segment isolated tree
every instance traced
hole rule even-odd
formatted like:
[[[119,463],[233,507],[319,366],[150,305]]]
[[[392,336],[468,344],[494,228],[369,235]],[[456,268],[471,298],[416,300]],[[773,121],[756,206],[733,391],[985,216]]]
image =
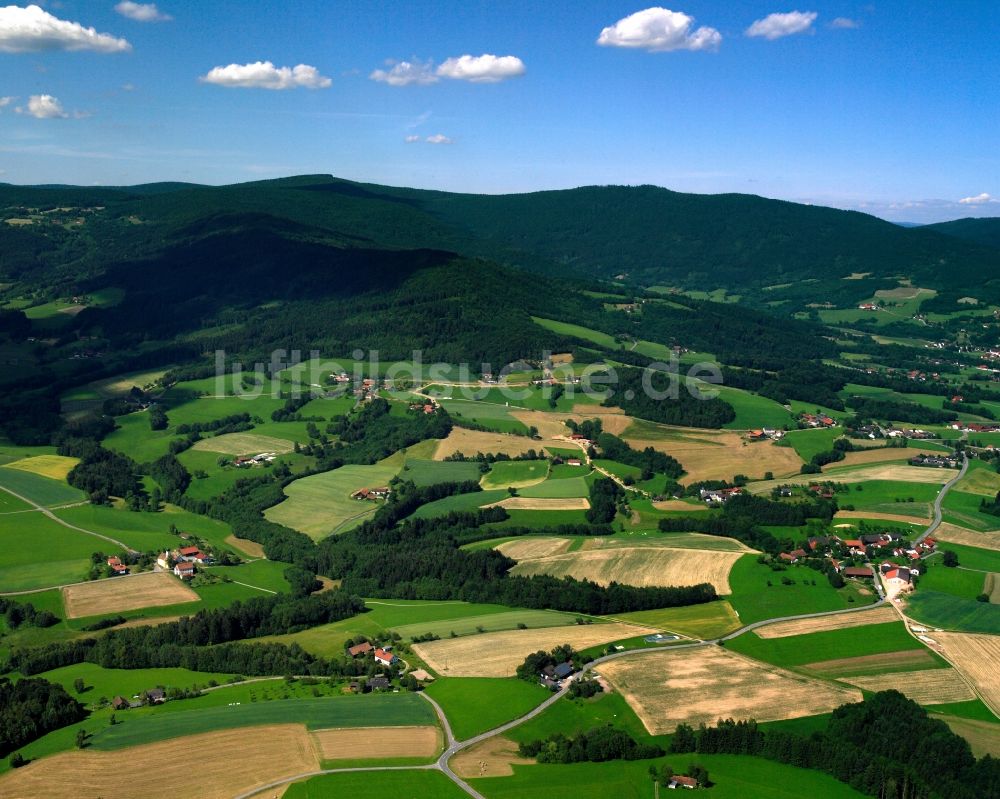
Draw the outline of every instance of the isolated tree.
[[[87,738],[88,737],[86,731],[81,728],[77,730],[75,741],[76,748],[82,749],[86,746]]]
[[[74,681],[74,688],[77,693],[83,693],[85,689],[85,684],[83,678],[76,678]]]
[[[947,567],[957,567],[959,564],[959,559],[957,553],[951,550],[946,550],[943,554],[943,565]]]

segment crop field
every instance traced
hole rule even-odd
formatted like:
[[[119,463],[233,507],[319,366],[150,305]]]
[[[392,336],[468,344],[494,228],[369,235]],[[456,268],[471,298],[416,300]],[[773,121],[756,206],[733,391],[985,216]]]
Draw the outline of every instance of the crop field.
[[[443,638],[454,635],[461,636],[518,629],[521,624],[530,629],[549,628],[574,625],[577,616],[549,610],[517,609],[503,612],[436,621],[423,621],[405,625],[394,626],[392,630],[407,639],[422,636],[430,633]]]
[[[309,476],[292,482],[284,489],[288,499],[266,510],[264,515],[268,519],[305,533],[315,540],[319,540],[335,532],[342,531],[358,525],[367,517],[373,515],[379,506],[378,502],[351,499],[351,494],[360,489],[384,486],[398,473],[398,467],[375,465],[370,466],[348,465],[331,471]]]
[[[779,622],[758,628],[753,632],[761,639],[778,638],[856,627],[895,622],[899,619],[894,610],[887,606],[881,606],[866,612],[854,612],[837,615]]]
[[[441,404],[449,414],[460,420],[467,420],[492,430],[503,433],[527,433],[528,427],[516,418],[507,406],[467,400],[452,400],[444,399]]]
[[[572,476],[565,478],[553,479],[551,478],[519,490],[521,496],[529,498],[580,498],[589,496],[589,488],[583,476]],[[554,467],[558,469],[563,467]]]
[[[65,527],[37,512],[7,514],[0,525],[0,545],[3,549],[3,557],[0,561],[0,585],[3,591],[21,591],[60,585],[85,579],[91,566],[90,554],[107,542]]]
[[[70,486],[63,481],[54,479],[23,469],[13,468],[9,465],[0,466],[0,488],[5,488],[41,506],[49,508],[66,504],[85,501],[86,497],[83,492]]]
[[[532,449],[539,450],[539,443],[525,436],[470,430],[459,427],[454,427],[448,437],[440,442],[434,455],[434,459],[440,461],[451,455],[461,453],[471,457],[479,453],[501,453],[513,456],[523,454]]]
[[[63,588],[63,597],[67,618],[79,618],[113,613],[141,608],[171,605],[199,601],[199,595],[171,574],[150,572],[134,575],[103,579]]]
[[[512,766],[517,765],[530,765],[534,763],[534,759],[524,758],[519,755],[517,744],[503,736],[495,736],[480,743],[461,751],[450,760],[449,764],[456,774],[463,778],[496,777],[512,777],[514,773]]]
[[[479,507],[486,507],[495,505],[510,510],[559,511],[586,510],[590,508],[589,498],[581,497],[540,497],[536,498],[523,496],[515,496],[482,505]]]
[[[976,695],[956,670],[950,668],[907,672],[896,672],[877,675],[843,678],[842,681],[867,691],[874,692],[893,689],[899,691],[912,700],[924,705],[930,705],[974,700]]]
[[[859,701],[862,697],[859,691],[840,688],[751,660],[719,648],[707,646],[692,650],[669,650],[615,660],[602,665],[600,671],[627,700],[650,733],[656,735],[672,732],[678,724],[714,724],[718,718],[755,719],[762,722],[796,718],[828,712],[846,702]]]
[[[407,770],[403,771],[356,772],[331,774],[314,777],[305,781],[292,784],[284,794],[282,799],[329,799],[333,797],[358,797],[379,796],[427,799],[467,799],[467,794],[441,772],[432,770]],[[272,792],[263,795],[270,797]]]
[[[540,650],[548,650],[567,642],[577,650],[656,631],[651,628],[619,623],[589,625],[576,625],[559,629],[521,630],[484,634],[475,638],[475,646],[467,639],[462,638],[415,644],[412,649],[435,671],[443,676],[478,677],[510,677],[528,654]]]
[[[850,519],[862,519],[876,521],[893,521],[913,525],[920,525],[913,515],[873,512],[875,511],[851,511],[839,510],[834,517],[835,521]]]
[[[550,556],[566,552],[574,540],[569,538],[544,537],[519,537],[494,547],[503,554],[515,560],[527,560]]]
[[[79,459],[60,455],[38,455],[25,458],[6,464],[6,468],[21,470],[59,481],[64,481],[71,470],[79,463]]]
[[[698,533],[653,533],[645,531],[624,531],[610,537],[598,536],[581,537],[579,547],[572,547],[584,550],[626,547],[658,547],[672,549],[692,549],[710,551],[750,553],[757,552],[735,539]]]
[[[239,538],[234,535],[229,535],[223,541],[239,552],[254,558],[261,558],[265,556],[264,550],[262,545],[256,542],[247,539]]]
[[[204,451],[236,456],[245,455],[255,455],[261,453],[272,453],[281,454],[291,452],[294,445],[293,441],[247,432],[239,432],[204,438],[196,443],[192,448],[197,451]]]
[[[540,685],[517,679],[475,678],[450,677],[438,680],[426,687],[426,692],[442,706],[457,740],[464,740],[501,725],[525,714],[549,697],[549,692]]]
[[[942,541],[994,551],[1000,551],[1000,532],[994,531],[976,532],[944,521],[935,532],[935,538]]]
[[[476,481],[480,479],[481,475],[478,462],[444,461],[417,459],[407,459],[399,475],[401,479],[408,480],[419,486],[430,486],[438,483]],[[431,442],[436,446],[437,441]]]
[[[906,613],[914,619],[928,625],[956,631],[975,633],[1000,634],[1000,606],[989,603],[983,603],[945,593],[925,589],[921,589],[911,595],[907,600]]]
[[[100,796],[107,799],[230,799],[235,794],[274,780],[318,769],[319,762],[310,737],[301,724],[284,724],[208,733],[130,748],[127,755],[128,777],[108,778],[121,770],[123,761],[121,752],[102,752],[91,749],[61,753],[31,763],[0,778],[0,793],[10,797],[48,797],[52,799],[72,799],[83,796]],[[183,762],[197,752],[197,779],[165,779],[163,765]]]
[[[954,489],[949,491],[942,503],[944,521],[978,531],[993,531],[1000,530],[1000,518],[980,511],[980,506],[984,497]]]
[[[905,462],[919,454],[940,454],[936,451],[922,448],[877,447],[865,450],[849,452],[845,454],[844,460],[837,463],[837,467],[850,467],[874,463],[895,462]]]
[[[987,467],[984,461],[971,460],[969,464],[983,464],[978,468],[971,467],[965,477],[956,485],[955,489],[968,493],[990,498],[994,498],[1000,489],[1000,474]]]
[[[734,630],[742,625],[728,601],[721,600],[713,602],[690,606],[643,611],[620,614],[610,619],[624,621],[643,626],[653,627],[660,631],[677,633],[694,638],[709,639],[718,637]]]
[[[742,557],[742,553],[680,549],[675,550],[658,547],[621,547],[611,549],[581,550],[531,559],[521,558],[512,573],[518,575],[548,574],[557,578],[572,577],[579,580],[586,579],[604,585],[614,582],[641,587],[656,586],[692,585],[704,582],[711,583],[721,595],[730,593],[729,573],[734,563]]]
[[[1000,657],[1000,637],[988,635],[973,635],[947,632],[939,633],[935,632],[933,636],[949,659],[975,686],[985,702],[995,713],[1000,714],[1000,680],[997,680],[996,665]]]
[[[503,461],[495,463],[487,474],[482,477],[482,484],[484,489],[513,487],[518,488],[525,487],[543,481],[548,473],[549,463],[546,459],[539,461]]]
[[[325,761],[404,758],[433,758],[442,748],[443,736],[439,726],[400,726],[396,727],[359,727],[316,730],[311,734],[318,747],[321,759]]]
[[[943,665],[942,661],[936,657],[927,649],[915,648],[909,650],[834,659],[819,662],[804,664],[802,668],[814,674],[832,679],[889,673],[903,669],[914,671],[937,669]]]
[[[977,758],[981,758],[988,754],[995,758],[1000,756],[1000,726],[995,722],[962,718],[945,714],[939,714],[935,712],[931,716],[945,722],[953,732],[966,740]]]

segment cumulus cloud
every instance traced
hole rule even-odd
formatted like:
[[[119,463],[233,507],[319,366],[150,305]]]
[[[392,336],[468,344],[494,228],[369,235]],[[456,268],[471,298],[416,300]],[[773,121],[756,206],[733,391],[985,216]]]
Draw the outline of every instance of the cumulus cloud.
[[[277,67],[270,61],[258,62],[243,65],[233,64],[224,67],[217,66],[201,77],[199,81],[230,88],[260,88],[272,90],[281,90],[299,88],[317,89],[328,88],[332,83],[331,79],[320,74],[316,67],[300,64],[294,67]]]
[[[773,13],[761,19],[755,21],[746,31],[746,35],[750,37],[759,37],[772,40],[809,31],[818,16],[818,12],[807,12],[793,11],[786,13]]]
[[[104,33],[98,33],[93,27],[87,28],[79,23],[62,20],[50,14],[35,4],[23,8],[12,5],[0,8],[0,52],[21,53],[62,50],[67,51],[90,51],[102,53],[114,53],[132,50],[127,40]]]
[[[684,13],[658,7],[652,7],[633,14],[602,30],[596,42],[602,46],[643,49],[652,52],[660,52],[681,50],[702,51],[713,51],[719,48],[723,37],[718,30],[705,26],[694,29],[694,18]]]
[[[371,80],[386,83],[393,86],[426,85],[436,83],[439,79],[434,73],[432,64],[415,61],[401,61],[397,62],[389,62],[390,68],[386,70],[382,69],[373,71],[369,76]]]
[[[17,113],[29,115],[38,119],[68,118],[69,114],[66,113],[58,99],[50,95],[45,94],[41,95],[33,95],[29,97],[27,107],[19,107],[16,109]]]
[[[830,22],[830,27],[836,29],[856,29],[861,27],[861,23],[857,20],[845,17],[837,17]]]
[[[989,193],[984,192],[978,195],[960,199],[959,202],[964,205],[982,205],[992,203],[1000,203],[1000,199],[992,197]]]
[[[444,78],[468,81],[478,83],[494,83],[522,75],[527,71],[523,61],[515,56],[498,56],[490,54],[485,54],[480,56],[464,55],[447,59],[436,69],[436,75]]]
[[[427,137],[426,142],[431,144],[440,145],[445,145],[454,144],[453,139],[439,133]]]
[[[115,6],[115,11],[124,16],[135,21],[144,22],[156,22],[173,20],[171,16],[160,11],[155,3],[137,3],[130,0],[124,0]]]
[[[0,98],[0,110],[10,105],[16,98],[12,96],[5,96]]]

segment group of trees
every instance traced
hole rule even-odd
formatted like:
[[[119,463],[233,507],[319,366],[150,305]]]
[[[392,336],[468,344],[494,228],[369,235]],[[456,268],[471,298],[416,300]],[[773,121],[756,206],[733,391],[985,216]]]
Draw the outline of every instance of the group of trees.
[[[96,503],[105,503],[111,496],[127,498],[144,494],[139,482],[139,471],[138,464],[126,455],[103,448],[97,440],[90,438],[72,438],[64,441],[58,448],[58,454],[79,458],[80,462],[70,472],[67,477],[67,483],[83,491]]]
[[[605,477],[601,477],[594,480],[590,487],[590,507],[585,514],[587,521],[593,524],[606,524],[613,521],[625,496],[625,492],[616,481]]]
[[[253,420],[249,413],[234,414],[203,422],[194,422],[178,425],[175,432],[179,435],[187,435],[193,433],[203,433],[210,432],[216,435],[221,435],[234,432],[242,432],[253,428]]]
[[[13,682],[5,677],[0,679],[0,757],[4,757],[16,749],[53,730],[81,721],[87,715],[84,707],[67,693],[63,686],[38,678],[26,678]]]
[[[625,440],[606,432],[600,432],[597,437],[595,443],[603,458],[640,468],[641,472],[640,481],[650,480],[657,473],[664,474],[674,482],[685,473],[682,464],[672,457],[649,446],[641,451],[634,449]]]
[[[683,375],[624,367],[617,370],[618,380],[611,390],[609,397],[602,403],[606,406],[622,408],[628,415],[665,424],[714,429],[719,428],[736,418],[734,407],[719,398],[698,397],[693,395]]]
[[[0,611],[3,615],[6,626],[11,630],[15,630],[22,626],[31,626],[41,628],[46,628],[55,624],[60,620],[54,614],[46,610],[38,610],[30,603],[21,604],[11,599],[4,597],[0,597]]]
[[[609,724],[586,731],[572,737],[557,732],[544,740],[536,740],[520,744],[518,750],[522,757],[536,758],[539,763],[552,763],[563,764],[583,762],[603,762],[613,760],[636,760],[660,757],[665,751],[657,745],[639,743],[623,730],[614,727]]]
[[[555,647],[550,652],[540,651],[529,654],[522,663],[516,669],[516,676],[520,679],[530,682],[538,682],[542,673],[546,668],[553,667],[563,663],[572,662],[579,656],[570,644],[563,644]]]

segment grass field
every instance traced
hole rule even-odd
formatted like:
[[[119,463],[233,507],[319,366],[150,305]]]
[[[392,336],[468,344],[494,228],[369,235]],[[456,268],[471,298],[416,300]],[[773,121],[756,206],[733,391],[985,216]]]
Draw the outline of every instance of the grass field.
[[[102,697],[110,699],[119,694],[129,699],[148,689],[159,686],[185,689],[196,685],[206,686],[211,679],[221,684],[226,682],[232,674],[197,672],[182,668],[136,669],[108,669],[92,663],[81,663],[48,671],[37,675],[49,681],[62,684],[67,690],[85,704],[95,703]],[[86,687],[83,694],[77,696],[72,685],[77,678],[83,679]]]
[[[644,611],[621,614],[613,618],[631,623],[655,628],[664,631],[677,633],[695,638],[710,639],[723,635],[741,626],[738,618],[729,603],[725,600],[691,606]]]
[[[197,451],[204,451],[234,456],[247,455],[254,455],[262,453],[274,453],[279,454],[291,452],[294,445],[293,441],[247,432],[232,433],[201,439],[191,448]]]
[[[1000,715],[1000,681],[997,680],[996,665],[1000,660],[1000,637],[984,635],[970,635],[958,633],[934,633],[934,638],[942,647],[944,652],[954,665],[972,681],[986,703],[996,714]]]
[[[907,614],[916,620],[930,626],[964,632],[977,633],[1000,634],[1000,606],[989,603],[983,603],[948,594],[921,588],[907,599],[906,610]]]
[[[815,428],[817,429],[794,430],[787,433],[784,440],[791,446],[804,462],[808,462],[815,455],[832,449],[833,442],[843,434],[843,430],[839,428]]]
[[[977,531],[991,531],[1000,530],[1000,518],[980,511],[982,496],[958,490],[950,490],[942,502],[943,517],[946,522]]]
[[[3,554],[0,564],[0,585],[3,591],[19,591],[47,587],[84,580],[90,569],[90,554],[106,546],[107,542],[65,527],[39,513],[28,512],[6,515],[0,525],[0,544]]]
[[[513,678],[500,679],[447,677],[436,681],[427,687],[426,692],[442,706],[457,740],[465,740],[523,715],[542,702],[551,694],[540,685]]]
[[[529,428],[511,414],[507,406],[467,400],[446,400],[440,402],[448,413],[460,420],[467,420],[494,431],[502,433],[527,433]]]
[[[655,630],[619,623],[577,625],[555,629],[523,630],[489,633],[476,637],[474,646],[470,646],[469,640],[461,638],[427,642],[414,645],[413,649],[434,671],[443,676],[472,677],[507,677],[512,675],[528,654],[540,650],[549,650],[566,642],[578,650],[604,643],[633,637]]]
[[[65,481],[68,474],[78,463],[80,459],[57,455],[37,455],[18,460],[5,464],[7,468],[21,470],[59,481]]]
[[[352,499],[350,495],[361,488],[386,486],[398,471],[398,467],[377,465],[368,466],[348,465],[331,471],[309,476],[291,483],[284,489],[288,499],[266,510],[264,515],[269,520],[291,527],[319,540],[333,533],[351,529],[376,512],[379,503]]]
[[[509,487],[521,488],[539,483],[546,478],[549,468],[549,463],[546,459],[536,461],[501,461],[494,464],[491,469],[481,480],[484,489],[505,489]]]
[[[31,471],[20,468],[14,468],[9,464],[0,467],[0,488],[5,488],[41,506],[49,508],[65,504],[85,501],[86,497],[83,492],[68,485],[62,480],[53,479]]]
[[[198,594],[171,574],[162,572],[158,573],[149,572],[125,577],[109,578],[63,588],[64,603],[67,618],[77,618],[109,614],[148,607],[180,604],[199,600]]]
[[[481,476],[478,463],[472,462],[450,461],[449,462],[423,459],[407,459],[399,475],[401,479],[410,481],[419,486],[427,486],[439,483],[454,482],[477,481]]]
[[[727,642],[727,648],[762,661],[786,668],[799,668],[811,672],[822,671],[822,667],[810,668],[815,664],[824,663],[832,659],[845,659],[916,650],[927,651],[909,635],[903,622],[895,621],[860,627],[845,628],[785,637],[764,639],[751,632]],[[934,666],[944,666],[943,661],[933,660]]]
[[[482,506],[502,501],[510,496],[506,489],[493,489],[493,490],[454,495],[421,506],[412,514],[411,518],[433,518],[437,516],[445,515],[453,511],[474,511]]]
[[[782,572],[772,572],[768,566],[758,564],[754,555],[746,555],[735,563],[729,575],[729,580],[732,591],[730,601],[744,624],[766,619],[824,611],[836,610],[867,602],[874,601],[874,591],[867,587],[868,595],[859,595],[859,587],[849,584],[846,589],[835,590],[822,575],[804,567],[792,567]],[[786,576],[795,581],[795,585],[781,585],[781,576]],[[853,596],[855,603],[849,603],[848,599]]]
[[[291,785],[283,795],[283,799],[328,799],[332,797],[370,796],[419,797],[423,799],[466,799],[467,794],[441,772],[408,770],[402,772],[344,773],[319,776]]]
[[[919,578],[919,587],[921,591],[927,590],[949,594],[964,599],[973,600],[984,591],[985,580],[989,575],[979,571],[974,571],[963,568],[950,568],[942,565],[940,558],[935,558],[932,567],[926,570]],[[948,545],[944,549],[957,549],[957,545]]]
[[[580,476],[572,476],[558,479],[547,479],[541,482],[518,490],[520,496],[530,498],[581,498],[589,496],[589,488],[584,477]],[[554,467],[559,469],[564,467]]]
[[[897,672],[875,675],[844,678],[843,681],[869,692],[875,692],[887,690],[897,690],[914,701],[924,705],[930,705],[974,700],[977,697],[955,669],[943,669],[925,670],[914,672]]]
[[[392,627],[393,631],[399,633],[403,638],[410,639],[431,633],[440,637],[464,636],[486,632],[495,632],[519,629],[520,624],[532,629],[562,627],[575,624],[576,616],[555,611],[545,610],[518,609],[502,612],[474,615],[437,621],[422,621]]]
[[[759,722],[808,716],[829,711],[844,703],[862,699],[859,691],[843,689],[756,662],[718,647],[705,646],[694,650],[666,650],[634,657],[621,658],[602,665],[600,671],[625,697],[651,734],[670,733],[679,724],[712,724],[719,718],[754,718]]]

